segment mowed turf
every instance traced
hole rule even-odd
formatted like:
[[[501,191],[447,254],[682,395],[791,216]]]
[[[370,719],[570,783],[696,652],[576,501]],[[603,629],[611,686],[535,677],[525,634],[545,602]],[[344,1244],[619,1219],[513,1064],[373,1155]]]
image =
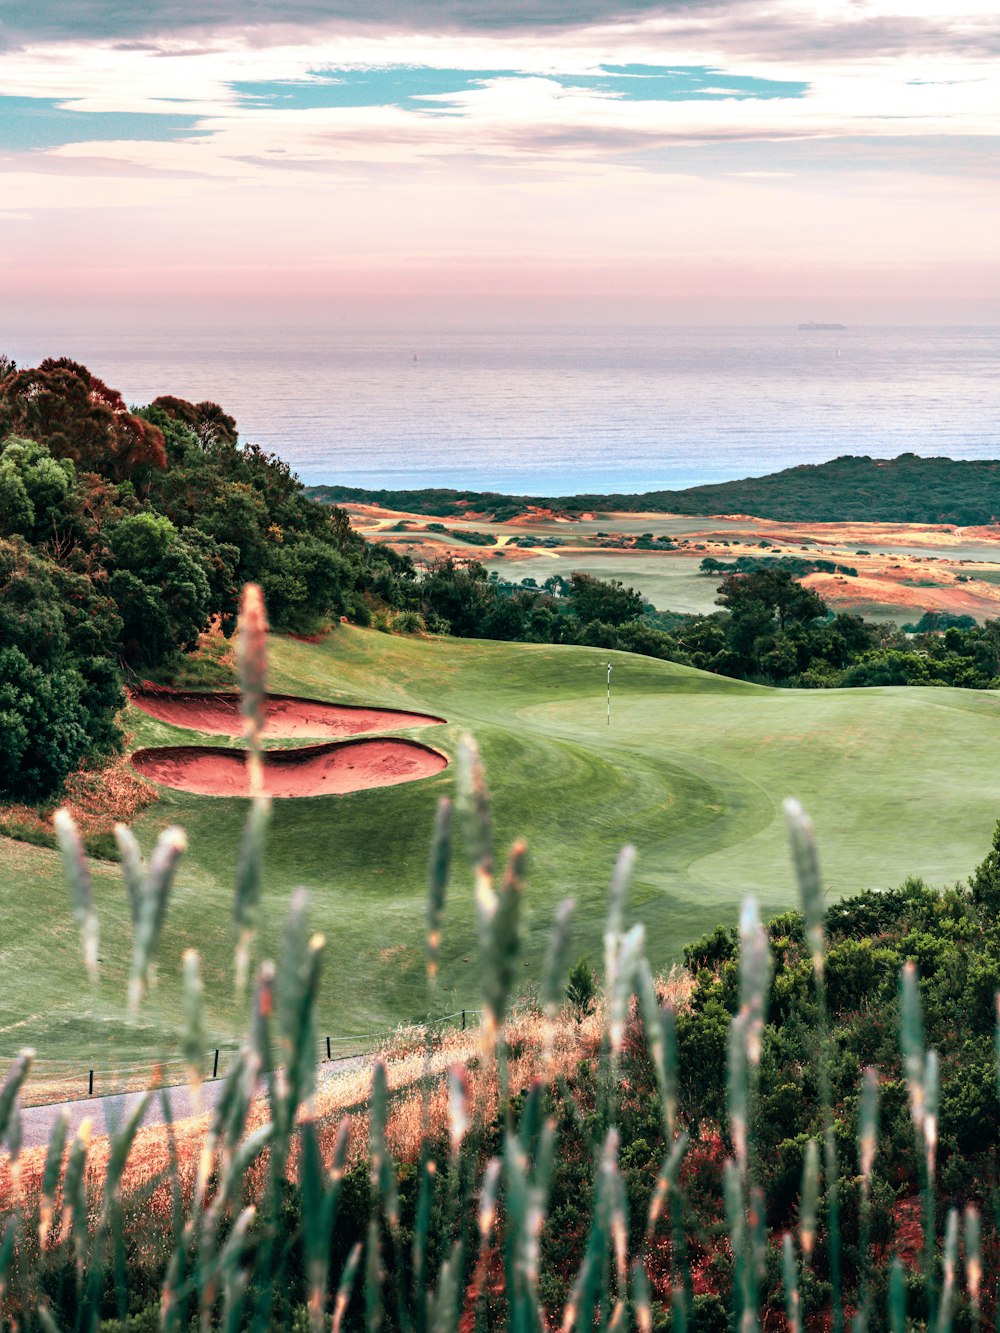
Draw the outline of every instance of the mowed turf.
[[[718,610],[716,602],[721,575],[708,576],[700,571],[701,554],[681,555],[666,552],[600,549],[538,554],[516,559],[502,556],[479,556],[488,572],[497,572],[501,578],[516,583],[530,576],[540,585],[555,574],[567,577],[576,571],[601,579],[618,579],[639,592],[658,609],[688,614],[709,614]]]
[[[945,688],[777,692],[633,655],[614,654],[612,725],[605,722],[606,653],[588,649],[394,637],[342,626],[316,646],[279,638],[271,642],[271,688],[312,698],[420,709],[448,718],[448,725],[411,733],[453,756],[462,731],[472,731],[482,748],[494,797],[498,859],[518,835],[528,842],[530,873],[525,899],[524,979],[537,978],[553,911],[567,895],[577,899],[575,954],[598,962],[606,886],[618,847],[631,840],[640,852],[631,911],[646,924],[651,957],[664,966],[679,957],[683,945],[718,923],[734,923],[743,894],[753,891],[768,914],[795,902],[780,802],[789,793],[800,798],[815,818],[830,895],[892,885],[915,873],[938,885],[965,877],[985,854],[1000,807],[1000,697]],[[93,885],[102,928],[102,980],[96,993],[88,987],[55,853],[0,841],[0,1055],[31,1043],[43,1058],[69,1060],[82,1069],[150,1058],[173,1040],[180,1020],[179,969],[182,950],[195,946],[203,956],[210,1044],[231,1042],[244,1025],[233,995],[231,916],[234,868],[247,803],[166,790],[135,826],[147,851],[166,823],[181,823],[190,838],[163,935],[159,984],[136,1026],[122,1017],[131,944],[125,894],[117,866],[95,864]],[[390,789],[274,802],[259,951],[275,957],[290,893],[299,884],[311,890],[314,926],[328,937],[319,1031],[335,1038],[374,1031],[428,1014],[423,965],[425,868],[435,803],[454,788],[452,770]],[[477,969],[470,876],[457,856],[446,920],[437,1013],[477,1005]],[[233,742],[177,729],[131,710],[132,745]]]

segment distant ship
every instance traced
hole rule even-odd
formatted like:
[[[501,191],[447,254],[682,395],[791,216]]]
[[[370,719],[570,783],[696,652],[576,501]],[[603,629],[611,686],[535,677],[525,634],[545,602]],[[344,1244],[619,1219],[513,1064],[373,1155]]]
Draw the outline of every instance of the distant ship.
[[[845,325],[838,323],[826,323],[809,321],[797,324],[800,331],[836,331],[846,329]]]

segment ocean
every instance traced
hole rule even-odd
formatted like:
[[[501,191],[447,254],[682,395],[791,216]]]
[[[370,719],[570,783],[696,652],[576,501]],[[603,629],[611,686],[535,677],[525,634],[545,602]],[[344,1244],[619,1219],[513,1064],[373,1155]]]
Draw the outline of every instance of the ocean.
[[[418,331],[239,327],[157,328],[153,319],[141,329],[0,329],[0,348],[28,366],[48,355],[67,355],[83,362],[135,404],[165,393],[218,401],[237,418],[242,436],[282,455],[305,482],[393,488],[450,487],[546,495],[674,488],[753,475],[850,453],[890,457],[905,451],[963,459],[1000,457],[1000,327],[798,329],[794,327],[722,328],[634,327]]]

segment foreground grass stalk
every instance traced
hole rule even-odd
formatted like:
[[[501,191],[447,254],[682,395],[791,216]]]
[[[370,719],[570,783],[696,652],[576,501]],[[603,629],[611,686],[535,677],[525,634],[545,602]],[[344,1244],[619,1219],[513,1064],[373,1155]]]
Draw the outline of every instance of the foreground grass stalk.
[[[966,1289],[973,1317],[973,1326],[977,1329],[981,1322],[981,1312],[980,1297],[982,1278],[982,1243],[981,1220],[978,1210],[972,1206],[967,1206],[964,1216],[964,1240],[966,1283]]]
[[[263,738],[265,723],[268,622],[261,589],[256,584],[247,584],[243,591],[236,638],[243,732],[247,747],[247,769],[251,805],[241,849],[235,905],[237,936],[235,956],[235,975],[237,992],[242,994],[248,978],[251,946],[256,928],[256,914],[260,895],[264,840],[270,809],[269,799],[265,796]]]
[[[797,1262],[793,1237],[789,1233],[785,1233],[782,1244],[782,1268],[789,1333],[801,1333],[802,1324],[801,1315],[801,1303],[799,1290]]]
[[[261,590],[256,584],[247,584],[243,591],[237,633],[237,660],[239,674],[244,737],[247,743],[250,798],[257,799],[264,793],[262,739],[264,733],[267,665],[267,617]]]
[[[66,879],[69,885],[74,917],[80,930],[85,965],[92,984],[98,981],[98,957],[99,923],[93,908],[93,897],[90,875],[83,844],[73,819],[66,809],[56,810],[53,820]]]
[[[634,847],[626,846],[619,854],[613,872],[609,891],[604,936],[604,989],[610,1016],[602,1043],[599,1083],[602,1119],[605,1129],[614,1123],[617,1103],[617,1081],[616,1074],[621,1038],[624,1028],[624,1014],[632,986],[632,977],[627,970],[630,965],[635,969],[643,940],[633,937],[629,959],[623,958],[626,940],[624,921],[628,893],[634,870],[636,853]]]
[[[941,1294],[936,1323],[936,1333],[950,1333],[953,1318],[958,1250],[958,1210],[953,1208],[949,1210],[946,1223],[943,1259],[943,1278]]]
[[[871,1203],[872,1174],[877,1150],[879,1087],[877,1070],[870,1068],[865,1070],[863,1077],[858,1139],[858,1154],[861,1182],[859,1253],[860,1263],[859,1286],[859,1320],[862,1328],[866,1328],[870,1321],[870,1291]]]
[[[900,983],[900,1044],[908,1090],[911,1116],[916,1140],[923,1222],[924,1243],[922,1253],[922,1270],[928,1308],[932,1318],[936,1304],[936,1239],[934,1173],[937,1133],[938,1076],[936,1054],[926,1049],[916,966],[909,961],[903,968]]]
[[[818,1069],[823,1132],[833,1333],[843,1333],[844,1319],[840,1233],[839,1167],[835,1135],[830,1069],[833,1055],[827,996],[825,959],[826,951],[825,909],[817,848],[812,822],[797,801],[786,800],[784,807],[790,834],[794,864],[812,964],[817,1003]]]

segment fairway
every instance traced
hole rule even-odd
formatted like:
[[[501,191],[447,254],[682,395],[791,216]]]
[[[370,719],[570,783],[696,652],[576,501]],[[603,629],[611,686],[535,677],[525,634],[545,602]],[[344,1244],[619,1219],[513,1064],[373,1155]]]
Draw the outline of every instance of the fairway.
[[[574,954],[599,962],[605,889],[616,852],[628,840],[640,851],[631,912],[646,923],[651,957],[659,965],[673,961],[685,943],[719,923],[734,923],[743,893],[756,892],[766,914],[794,903],[780,803],[789,794],[799,797],[815,818],[830,895],[895,884],[911,873],[940,885],[966,876],[985,854],[1000,810],[1000,697],[940,688],[778,692],[634,655],[615,654],[612,726],[605,720],[605,652],[581,648],[396,637],[343,625],[319,644],[271,640],[271,688],[296,697],[430,713],[447,721],[433,730],[433,746],[453,758],[460,733],[471,730],[482,747],[494,796],[498,854],[518,835],[529,843],[524,977],[537,978],[553,911],[566,895],[578,900]],[[102,928],[100,988],[89,990],[55,853],[4,840],[0,844],[0,952],[5,980],[0,1005],[0,1056],[32,1043],[42,1057],[78,1061],[81,1067],[150,1056],[173,1039],[179,1019],[179,962],[184,948],[199,948],[204,962],[210,1045],[230,1041],[243,1025],[233,1000],[231,907],[234,866],[247,802],[166,789],[135,827],[147,851],[166,823],[181,823],[190,835],[160,948],[160,983],[137,1026],[122,1016],[131,945],[125,892],[116,865],[96,864],[93,883]],[[362,1033],[428,1014],[423,965],[425,867],[435,802],[453,788],[454,767],[397,787],[275,802],[262,912],[261,951],[274,955],[290,892],[302,883],[313,895],[313,924],[328,940],[320,1033]],[[478,1005],[471,877],[457,856],[446,916],[438,1013]],[[170,745],[232,746],[229,737],[187,731],[130,708],[127,720],[133,748]],[[427,741],[427,730],[400,728],[393,734]]]
[[[495,571],[504,579],[514,583],[531,576],[540,586],[553,574],[568,578],[571,573],[581,572],[603,580],[618,579],[642,594],[656,609],[689,614],[709,614],[718,610],[717,601],[720,578],[706,575],[700,571],[701,555],[686,556],[671,553],[586,549],[560,553],[531,554],[525,558],[484,557],[481,561],[489,572]]]

